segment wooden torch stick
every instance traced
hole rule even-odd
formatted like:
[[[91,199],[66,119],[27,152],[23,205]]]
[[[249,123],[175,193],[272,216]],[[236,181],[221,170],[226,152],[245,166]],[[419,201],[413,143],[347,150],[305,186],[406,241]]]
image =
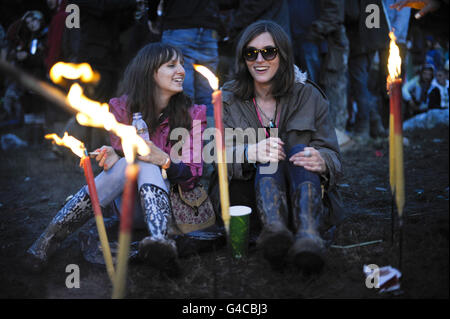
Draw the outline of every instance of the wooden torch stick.
[[[86,149],[84,151],[84,155],[81,160],[83,167],[85,176],[87,183],[92,204],[97,228],[101,244],[103,256],[106,264],[107,272],[111,281],[113,282],[115,272],[110,248],[105,227],[101,209],[99,202],[92,169],[91,165],[90,158]]]
[[[139,167],[137,163],[132,163],[127,166],[125,174],[126,178],[122,198],[121,217],[119,239],[119,249],[116,267],[117,271],[114,283],[112,299],[121,299],[124,297],[125,293],[127,270],[129,253],[131,239],[131,235],[134,207],[137,190],[137,179],[139,171]]]
[[[212,95],[214,108],[214,115],[216,130],[216,137],[215,137],[217,153],[218,171],[220,198],[222,214],[222,218],[227,234],[229,234],[229,225],[230,221],[229,208],[229,197],[228,180],[225,145],[224,138],[224,131],[222,117],[222,92],[219,90],[215,90]]]

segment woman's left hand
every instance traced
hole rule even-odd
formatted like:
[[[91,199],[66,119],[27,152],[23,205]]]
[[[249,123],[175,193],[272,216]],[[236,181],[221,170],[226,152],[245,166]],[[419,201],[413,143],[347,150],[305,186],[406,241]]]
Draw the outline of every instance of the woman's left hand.
[[[140,154],[137,158],[142,161],[143,161],[160,166],[162,166],[166,163],[168,158],[169,158],[169,155],[156,146],[153,142],[149,141],[145,141],[150,148],[150,152],[149,154],[145,156],[140,156]]]
[[[290,157],[289,159],[294,165],[299,166],[303,166],[306,170],[317,173],[322,174],[326,173],[326,165],[324,160],[321,156],[319,151],[312,147],[305,147],[304,150],[297,153]]]

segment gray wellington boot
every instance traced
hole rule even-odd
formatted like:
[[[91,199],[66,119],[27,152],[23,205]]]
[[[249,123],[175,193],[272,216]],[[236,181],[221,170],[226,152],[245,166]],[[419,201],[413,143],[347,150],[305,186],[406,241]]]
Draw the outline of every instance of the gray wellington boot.
[[[91,201],[89,195],[84,187],[76,193],[60,210],[40,236],[27,251],[26,257],[28,261],[27,267],[34,271],[39,272],[46,266],[48,259],[57,249],[63,241],[69,235],[75,231],[93,217]]]
[[[323,210],[321,196],[316,190],[313,184],[309,182],[304,182],[297,187],[292,196],[293,217],[294,225],[297,231],[295,237],[295,242],[289,251],[289,257],[293,264],[307,273],[317,273],[321,271],[324,265],[325,242],[320,235],[320,229],[323,217]]]
[[[146,237],[140,241],[138,254],[139,258],[151,265],[161,270],[173,271],[177,271],[178,265],[178,257],[176,244],[174,240],[168,237],[168,232],[169,224],[172,218],[170,201],[168,193],[164,190],[157,186],[152,184],[143,184],[140,189],[140,194],[141,206],[144,212],[145,221],[151,236]]]
[[[256,185],[256,199],[257,209],[263,225],[263,228],[257,242],[258,248],[262,250],[264,256],[274,268],[278,268],[282,266],[286,255],[293,242],[293,236],[287,227],[288,212],[286,195],[274,178],[270,177],[262,177]]]

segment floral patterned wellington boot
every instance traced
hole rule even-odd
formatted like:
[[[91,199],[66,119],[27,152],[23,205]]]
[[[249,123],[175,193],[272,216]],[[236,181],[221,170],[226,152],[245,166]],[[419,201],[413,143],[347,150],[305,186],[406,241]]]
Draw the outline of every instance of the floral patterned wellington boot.
[[[170,201],[168,193],[164,190],[157,186],[152,184],[143,184],[140,189],[140,194],[141,206],[144,212],[145,221],[149,231],[150,235],[139,242],[139,251],[138,255],[140,259],[152,266],[161,270],[172,271],[176,271],[178,267],[178,257],[176,244],[174,240],[168,237],[168,228],[171,217],[172,219]]]
[[[57,249],[67,236],[74,232],[88,221],[93,216],[91,200],[84,186],[63,206],[40,236],[27,251],[27,255],[26,257],[28,265],[27,267],[36,272],[41,271],[47,265],[48,259]]]

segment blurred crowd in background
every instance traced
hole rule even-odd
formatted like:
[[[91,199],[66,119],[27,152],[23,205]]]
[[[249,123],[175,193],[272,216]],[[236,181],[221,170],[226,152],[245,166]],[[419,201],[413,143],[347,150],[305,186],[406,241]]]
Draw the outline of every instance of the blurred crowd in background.
[[[160,0],[32,0],[2,0],[0,6],[0,58],[44,81],[51,82],[48,75],[50,68],[58,61],[82,63],[87,62],[101,74],[101,81],[95,86],[85,85],[86,96],[105,103],[115,96],[118,83],[125,67],[141,47],[150,42],[162,41],[178,46],[184,54],[186,74],[184,88],[197,104],[207,104],[207,116],[212,119],[211,89],[205,80],[193,70],[192,63],[205,65],[218,74],[221,85],[231,78],[234,68],[234,47],[242,30],[253,21],[264,19],[279,23],[290,37],[294,48],[296,65],[324,90],[330,102],[330,111],[341,146],[351,139],[363,141],[387,136],[389,117],[389,102],[386,88],[387,62],[389,51],[389,31],[393,28],[402,58],[403,100],[403,118],[407,119],[431,109],[449,107],[448,88],[449,63],[448,12],[448,1],[438,1],[441,7],[418,20],[414,17],[416,10],[406,7],[400,10],[390,8],[395,0]],[[32,125],[51,132],[53,123],[66,122],[66,128],[76,125],[70,116],[3,76],[0,79],[0,129],[5,130],[13,126]],[[65,23],[71,12],[66,12],[67,4],[76,4],[80,10],[80,28],[68,28]],[[372,12],[366,8],[374,3],[379,9],[379,27],[367,28],[367,18]]]

